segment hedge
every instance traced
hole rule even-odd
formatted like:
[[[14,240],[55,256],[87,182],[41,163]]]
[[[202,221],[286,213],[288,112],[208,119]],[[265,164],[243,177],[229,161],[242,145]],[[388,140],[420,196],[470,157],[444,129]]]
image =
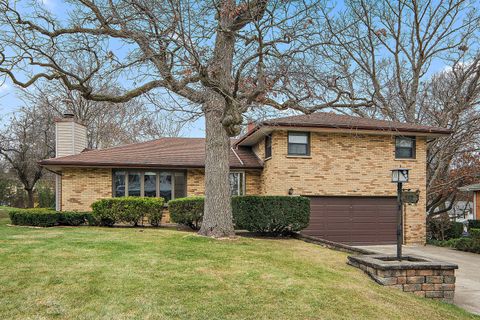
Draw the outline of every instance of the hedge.
[[[198,230],[203,217],[204,207],[204,197],[189,197],[187,198],[180,198],[169,201],[168,204],[170,219],[176,223],[185,225],[195,230]]]
[[[300,231],[308,226],[310,213],[310,199],[303,197],[281,196],[240,196],[232,198],[232,206],[234,221],[237,228],[255,232],[277,234],[287,234],[296,231]]]
[[[160,223],[162,215],[164,202],[163,198],[135,197],[120,197],[116,198],[110,198],[98,200],[91,205],[93,210],[92,214],[97,223],[102,226],[112,226],[117,223],[128,223],[137,226],[146,217],[151,225],[158,226]]]
[[[8,213],[12,224],[17,225],[33,226],[44,227],[51,227],[57,224],[58,219],[58,215],[56,211],[51,210],[47,209],[10,209]]]
[[[34,209],[13,209],[9,210],[9,216],[13,225],[21,225],[45,227],[51,227],[56,225],[75,226],[86,224],[90,219],[91,213],[73,212],[57,212],[50,209],[42,208],[36,208]]]
[[[471,228],[480,228],[480,220],[468,220],[468,227]]]
[[[308,226],[310,211],[310,206],[309,199],[302,197],[280,196],[240,196],[232,198],[232,210],[234,222],[237,229],[243,229],[254,232],[273,234],[287,234],[291,232],[298,231]],[[173,222],[186,225],[194,229],[198,229],[203,217],[203,211],[204,197],[190,197],[172,200],[168,203],[170,216]]]
[[[480,228],[471,228],[469,231],[471,237],[474,238],[479,238],[480,240]]]

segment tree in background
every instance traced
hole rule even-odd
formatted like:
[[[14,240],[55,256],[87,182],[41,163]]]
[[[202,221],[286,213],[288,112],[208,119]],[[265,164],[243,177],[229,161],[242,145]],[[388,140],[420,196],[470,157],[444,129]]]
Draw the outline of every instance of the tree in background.
[[[173,113],[157,112],[155,108],[149,109],[150,103],[145,99],[136,98],[124,103],[98,102],[85,99],[76,91],[71,91],[59,82],[47,82],[43,81],[36,84],[28,90],[18,90],[19,94],[27,104],[41,109],[43,113],[49,114],[52,119],[60,117],[66,112],[73,113],[80,122],[87,126],[87,132],[88,148],[93,149],[110,147],[125,144],[156,139],[166,136],[178,136],[185,122],[177,119]],[[109,79],[102,79],[102,81],[91,85],[99,90],[106,92],[115,91]]]
[[[43,159],[54,157],[55,152],[54,124],[52,119],[48,114],[42,113],[40,109],[35,107],[30,109],[24,108],[15,113],[10,122],[0,133],[0,156],[2,156],[10,168],[12,168],[27,194],[27,207],[34,208],[34,189],[37,182],[41,179],[44,174],[43,168],[39,166],[37,162]]]
[[[336,71],[330,75],[334,80],[348,83],[351,92],[361,96],[373,96],[374,106],[369,108],[357,108],[350,111],[361,116],[450,128],[455,132],[450,136],[437,139],[428,143],[427,206],[429,214],[433,214],[446,203],[452,203],[457,192],[457,187],[470,179],[474,170],[458,170],[459,166],[466,165],[465,159],[478,155],[480,132],[480,53],[478,45],[480,25],[480,18],[475,1],[389,1],[347,0],[343,11],[323,11],[328,31],[324,33],[324,39],[331,42],[323,47],[321,54]],[[455,180],[450,177],[456,175]]]
[[[214,1],[192,0],[166,1],[74,1],[67,9],[67,19],[59,19],[42,7],[26,8],[28,2],[11,2],[0,0],[2,30],[0,34],[0,44],[3,48],[0,58],[0,71],[18,86],[28,87],[40,79],[59,80],[70,90],[78,91],[86,100],[124,103],[142,95],[167,94],[174,95],[178,105],[190,105],[201,110],[206,124],[205,195],[205,212],[200,234],[217,237],[234,235],[228,178],[229,167],[230,138],[239,134],[244,115],[249,109],[269,106],[279,110],[291,109],[307,113],[331,107],[348,108],[372,105],[371,94],[357,96],[345,82],[332,81],[330,64],[325,62],[320,54],[322,47],[331,40],[325,38],[326,26],[322,13],[324,9],[324,1],[247,0],[243,1],[227,0]],[[94,80],[112,76],[119,92],[105,92],[94,86]],[[79,74],[72,64],[80,57],[88,61],[85,72]]]

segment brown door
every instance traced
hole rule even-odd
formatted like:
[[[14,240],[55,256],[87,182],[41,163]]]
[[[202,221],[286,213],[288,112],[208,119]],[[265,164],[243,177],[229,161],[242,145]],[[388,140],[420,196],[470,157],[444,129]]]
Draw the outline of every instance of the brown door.
[[[311,201],[311,205],[310,222],[308,227],[301,232],[305,234],[336,242],[354,245],[385,244],[391,244],[396,243],[396,217],[397,203],[395,197],[342,197],[310,197]]]

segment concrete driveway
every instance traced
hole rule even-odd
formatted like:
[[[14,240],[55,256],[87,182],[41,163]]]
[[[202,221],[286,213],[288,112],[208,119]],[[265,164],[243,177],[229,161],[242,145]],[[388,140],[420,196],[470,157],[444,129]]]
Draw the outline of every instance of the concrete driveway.
[[[431,259],[457,264],[460,268],[455,272],[456,278],[456,282],[454,303],[459,306],[475,314],[480,314],[480,254],[469,253],[441,247],[427,245],[425,246],[404,246],[402,251],[406,254],[412,254]],[[384,254],[396,254],[396,245],[380,245],[378,246],[359,246],[360,248]]]

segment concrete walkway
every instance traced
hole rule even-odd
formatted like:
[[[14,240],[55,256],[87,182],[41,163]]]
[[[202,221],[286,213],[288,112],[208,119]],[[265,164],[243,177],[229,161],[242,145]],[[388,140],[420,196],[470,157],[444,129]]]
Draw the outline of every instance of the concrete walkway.
[[[435,260],[458,264],[459,268],[456,272],[456,282],[454,303],[459,306],[475,314],[480,314],[480,254],[469,253],[446,248],[427,245],[428,246],[404,246],[403,249],[404,254],[412,254]],[[384,254],[396,254],[396,246],[392,245],[380,245],[378,246],[359,246],[360,248]]]

